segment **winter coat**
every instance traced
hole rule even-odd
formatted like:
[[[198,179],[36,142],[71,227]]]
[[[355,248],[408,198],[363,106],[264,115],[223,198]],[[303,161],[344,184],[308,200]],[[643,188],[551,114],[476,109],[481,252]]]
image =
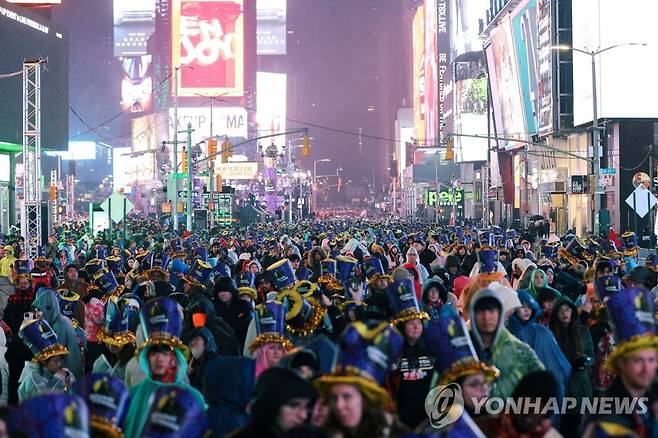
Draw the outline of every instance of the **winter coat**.
[[[189,365],[192,371],[189,374],[190,384],[201,392],[203,388],[203,381],[205,373],[206,364],[218,357],[217,352],[217,348],[212,333],[207,328],[203,327],[195,330],[188,336],[190,340],[197,336],[202,336],[205,341],[205,350],[202,356],[198,358],[191,357]]]
[[[192,320],[193,311],[197,309],[206,314],[207,318],[205,326],[211,331],[218,349],[217,350],[220,355],[240,355],[240,344],[234,331],[228,323],[221,318],[216,316],[215,307],[211,299],[203,293],[196,293],[189,296],[189,302],[185,309],[185,316],[183,326],[183,339],[187,339],[187,334],[191,332],[195,328]]]
[[[510,332],[520,340],[531,346],[546,369],[553,374],[560,387],[559,395],[563,397],[571,372],[571,365],[560,349],[551,331],[542,325],[536,322],[537,316],[542,314],[538,304],[531,295],[524,291],[519,291],[517,295],[522,305],[529,304],[532,309],[531,317],[528,321],[524,322],[514,313],[508,318],[507,327]]]
[[[252,309],[250,304],[244,300],[240,299],[235,288],[231,289],[232,295],[230,302],[228,304],[217,298],[214,300],[215,314],[228,323],[235,333],[238,341],[243,346],[248,327],[252,317]]]
[[[70,319],[61,314],[57,294],[54,290],[41,288],[31,306],[39,310],[43,313],[43,319],[47,321],[57,335],[59,343],[68,348],[68,354],[63,358],[62,367],[69,369],[76,378],[80,378],[83,373],[83,368],[81,350],[78,337]]]
[[[582,324],[578,332],[581,353],[576,352],[576,346],[571,339],[560,339],[557,333],[553,333],[555,336],[559,346],[566,358],[572,364],[572,372],[566,388],[566,396],[576,397],[579,401],[582,398],[590,398],[594,395],[591,380],[592,369],[576,366],[585,357],[594,358],[594,349],[592,339],[589,330]],[[578,318],[577,308],[572,301],[565,297],[557,297],[554,302],[549,327],[553,327],[560,322],[557,321],[559,307],[566,303],[572,310],[572,318]]]
[[[498,326],[490,348],[486,348],[483,343],[475,321],[471,321],[470,333],[476,351],[480,360],[494,366],[500,370],[500,377],[493,382],[491,390],[491,397],[511,397],[512,393],[519,382],[524,376],[531,372],[544,369],[543,365],[531,347],[514,336],[504,326],[504,315],[501,310]],[[482,289],[474,294],[470,302],[469,315],[475,315],[475,305],[481,298],[488,297],[496,299],[500,304],[500,308],[503,309],[503,304],[497,293],[489,289]]]
[[[219,357],[209,362],[206,366],[204,382],[204,396],[209,406],[207,411],[210,428],[212,432],[212,437],[220,438],[233,431],[246,425],[249,419],[247,409],[255,380],[255,360],[250,358],[232,357]]]

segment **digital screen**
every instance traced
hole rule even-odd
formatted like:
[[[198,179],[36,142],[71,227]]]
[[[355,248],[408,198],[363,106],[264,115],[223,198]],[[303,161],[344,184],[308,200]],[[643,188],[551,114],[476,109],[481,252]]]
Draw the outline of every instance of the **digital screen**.
[[[487,135],[487,81],[486,77],[460,79],[455,82],[455,97],[456,101],[455,116],[455,131],[458,133],[482,135]],[[455,136],[455,162],[487,161],[489,140],[467,137]]]
[[[155,0],[113,0],[114,57],[147,55],[147,39],[152,35],[155,29]]]
[[[178,122],[177,124],[179,132],[186,130],[189,122],[192,126],[192,143],[194,144],[205,141],[211,134],[211,125],[213,136],[221,139],[225,136],[231,138],[247,138],[247,112],[244,108],[238,107],[214,107],[212,109],[209,106],[205,107],[178,107]],[[174,121],[174,109],[170,107],[169,114],[169,138],[173,138]],[[179,133],[179,140],[186,135]],[[201,148],[207,148],[203,144]],[[212,114],[212,124],[211,121],[211,112]]]
[[[256,36],[257,44],[257,55],[286,55],[286,39],[287,35],[286,24],[286,4],[287,0],[257,0],[256,6],[257,22]]]
[[[595,56],[596,74],[598,118],[658,118],[658,90],[653,85],[658,62],[655,57],[655,50],[658,45],[658,34],[655,30],[655,18],[658,13],[658,2],[630,0],[621,7],[619,3],[595,0],[579,0],[572,3],[573,25],[572,47],[584,51],[609,49]],[[580,125],[591,122],[593,113],[591,56],[586,53],[573,52],[574,111],[574,125]],[[632,46],[627,43],[645,44]]]
[[[286,131],[286,91],[287,75],[285,74],[264,72],[257,72],[256,78],[257,84],[257,113],[256,118],[260,135],[264,135],[282,133]]]
[[[490,82],[492,86],[492,98],[497,130],[498,134],[507,137],[518,137],[525,136],[526,130],[525,118],[518,116],[524,113],[518,67],[510,19],[508,15],[502,18],[500,24],[493,35],[491,43],[486,49],[486,53]],[[502,147],[512,149],[521,146],[521,143],[512,142]]]
[[[0,59],[0,73],[4,74],[23,71],[23,60],[41,59],[48,60],[41,68],[41,144],[44,149],[61,150],[68,150],[68,118],[69,114],[68,101],[68,32],[50,21],[28,10],[4,1],[0,0],[0,41],[4,42]],[[22,73],[0,79],[0,94],[2,101],[0,108],[0,141],[16,144],[22,144],[23,130],[22,108],[23,104],[22,83]]]
[[[116,147],[112,149],[113,157],[112,161],[113,163],[113,186],[115,191],[128,188],[132,182],[129,177],[129,173],[131,157],[130,158],[131,151],[131,147]]]
[[[179,96],[195,96],[199,94],[209,94],[229,96],[242,96],[244,92],[244,34],[243,1],[189,0],[174,0],[172,14],[172,40],[173,66],[188,65],[194,68],[181,68],[178,75],[179,89]]]
[[[425,102],[425,130],[424,137],[426,142],[438,146],[440,141],[437,130],[439,123],[439,79],[441,82],[440,84],[443,89],[443,73],[447,67],[447,56],[443,59],[442,66],[443,70],[441,75],[439,74],[437,60],[438,56],[437,39],[437,0],[425,0],[425,5],[424,9],[425,17],[425,29],[424,33],[425,45],[424,55],[425,59],[424,75],[425,90],[424,94]],[[448,39],[447,33],[442,33],[442,38]],[[446,0],[440,0],[445,8]],[[446,29],[445,24],[445,14],[443,18],[444,29]]]
[[[425,111],[426,107],[425,96],[425,65],[424,6],[419,6],[415,13],[412,25],[413,71],[413,78],[412,82],[413,90],[413,117],[415,134],[415,138],[418,142],[419,146],[423,146],[425,142],[425,120],[426,116]]]

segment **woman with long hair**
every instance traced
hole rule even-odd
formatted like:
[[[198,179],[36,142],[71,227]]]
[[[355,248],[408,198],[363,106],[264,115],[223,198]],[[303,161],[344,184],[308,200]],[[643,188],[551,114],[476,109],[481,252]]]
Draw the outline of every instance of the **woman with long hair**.
[[[574,436],[580,428],[582,417],[580,413],[580,401],[585,398],[590,399],[594,396],[591,379],[594,351],[591,335],[588,329],[581,324],[575,304],[565,296],[555,298],[549,325],[562,352],[571,365],[571,374],[566,386],[565,397],[573,397],[578,401],[578,405],[573,411],[562,416],[562,422],[560,430],[565,436]]]

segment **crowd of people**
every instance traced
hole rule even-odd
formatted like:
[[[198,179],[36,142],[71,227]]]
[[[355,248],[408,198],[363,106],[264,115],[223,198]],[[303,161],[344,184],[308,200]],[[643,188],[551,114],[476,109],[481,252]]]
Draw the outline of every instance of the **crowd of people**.
[[[34,258],[26,257],[23,238],[17,235],[0,236],[0,436],[251,437],[391,437],[408,436],[489,437],[658,437],[658,400],[654,395],[658,346],[655,308],[658,258],[639,259],[636,235],[630,231],[613,240],[593,235],[533,238],[515,229],[436,226],[397,221],[342,218],[290,224],[275,222],[233,228],[175,232],[151,221],[131,219],[126,233],[91,235],[83,222],[62,223]],[[496,402],[531,400],[517,409],[496,409]],[[632,404],[632,409],[614,409],[618,400]],[[603,409],[600,400],[612,400],[613,409]]]

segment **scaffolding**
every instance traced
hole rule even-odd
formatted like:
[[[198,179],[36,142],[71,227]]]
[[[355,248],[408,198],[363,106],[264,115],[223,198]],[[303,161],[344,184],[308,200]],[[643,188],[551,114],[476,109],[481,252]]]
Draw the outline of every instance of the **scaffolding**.
[[[40,159],[41,149],[41,116],[40,112],[41,100],[41,60],[26,60],[23,64],[23,151],[24,173],[24,200],[22,208],[21,233],[25,238],[25,251],[28,258],[33,260],[37,255],[38,249],[41,245],[41,163]]]

